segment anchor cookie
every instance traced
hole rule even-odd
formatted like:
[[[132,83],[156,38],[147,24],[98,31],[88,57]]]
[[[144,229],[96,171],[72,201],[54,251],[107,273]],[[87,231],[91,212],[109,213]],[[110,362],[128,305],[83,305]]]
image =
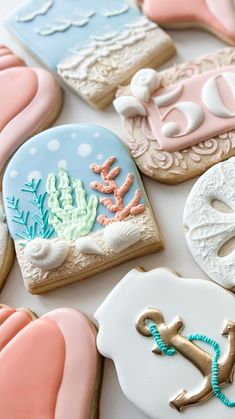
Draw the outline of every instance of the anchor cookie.
[[[53,418],[58,419],[68,417],[72,419],[98,419],[99,413],[99,396],[102,373],[102,360],[97,351],[95,339],[97,331],[93,323],[83,314],[77,310],[69,308],[63,308],[52,311],[38,319],[33,313],[25,309],[16,309],[6,306],[0,305],[0,327],[1,331],[0,352],[0,418],[21,419],[27,418],[32,419]]]
[[[234,354],[235,342],[235,319],[234,296],[212,282],[195,279],[179,278],[176,273],[164,268],[160,268],[147,272],[136,269],[129,272],[111,292],[95,314],[99,327],[97,340],[98,348],[102,354],[114,361],[120,384],[125,395],[151,419],[176,418],[182,412],[185,419],[198,419],[202,417],[224,418],[229,419],[233,417],[235,404],[233,400],[234,386],[232,386],[235,358]]]
[[[234,148],[235,110],[235,51],[232,47],[174,67],[159,73],[151,69],[143,69],[136,73],[129,86],[119,88],[114,105],[118,113],[122,116],[127,133],[127,142],[133,156],[140,170],[147,175],[163,183],[176,184],[192,178],[203,173],[210,166],[235,154]]]
[[[233,0],[181,0],[177,3],[173,0],[137,0],[138,3],[147,17],[156,22],[161,26],[167,28],[181,29],[188,28],[202,28],[212,33],[230,45],[235,45],[235,9]]]
[[[235,234],[235,199],[234,195],[235,181],[235,159],[231,157],[228,161],[222,162],[209,169],[196,183],[193,187],[188,197],[185,207],[183,221],[185,229],[185,235],[187,244],[192,255],[201,268],[210,278],[226,288],[235,291],[235,242],[234,238]]]
[[[111,0],[80,0],[78,4],[72,0],[40,0],[36,5],[34,0],[30,0],[20,7],[6,19],[7,26],[32,53],[44,64],[59,75],[62,80],[76,93],[95,108],[103,108],[113,100],[117,86],[128,82],[133,74],[145,65],[156,67],[172,56],[175,52],[175,48],[169,36],[154,23],[150,21],[136,10],[123,1]]]
[[[75,125],[71,124],[50,129],[34,137],[21,147],[11,160],[4,175],[3,194],[9,231],[15,243],[17,257],[22,271],[25,287],[32,293],[40,293],[90,276],[130,259],[162,249],[163,245],[160,233],[135,164],[121,140],[109,131],[101,127],[93,125]]]

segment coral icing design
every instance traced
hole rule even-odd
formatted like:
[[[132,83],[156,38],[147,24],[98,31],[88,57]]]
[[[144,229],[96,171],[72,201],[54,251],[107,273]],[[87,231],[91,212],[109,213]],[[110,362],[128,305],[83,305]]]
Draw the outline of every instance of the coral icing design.
[[[98,222],[103,225],[107,225],[113,222],[118,221],[122,221],[130,215],[136,215],[140,214],[145,210],[144,205],[140,204],[141,196],[141,190],[137,189],[135,192],[134,197],[128,204],[129,205],[124,206],[123,198],[133,185],[134,179],[134,174],[128,174],[123,184],[119,187],[115,180],[116,177],[120,174],[121,168],[117,166],[111,170],[111,166],[116,162],[116,157],[111,157],[101,165],[97,164],[91,164],[91,170],[95,173],[100,175],[104,183],[104,184],[97,182],[92,182],[91,185],[92,189],[96,190],[104,194],[114,194],[115,201],[110,198],[100,198],[100,202],[111,212],[116,214],[113,218],[109,218],[102,214],[97,219]]]
[[[24,67],[23,62],[17,57],[6,47],[0,44],[0,88],[1,92],[0,111],[0,173],[10,157],[23,142],[37,131],[48,125],[50,114],[52,119],[56,117],[60,106],[60,92],[53,77],[46,71],[42,69],[33,69]],[[17,95],[17,100],[14,99]]]
[[[182,24],[185,26],[203,26],[231,44],[235,42],[235,9],[233,0],[197,0],[196,2],[193,0],[180,0],[177,6],[174,0],[159,1],[157,3],[153,0],[140,0],[143,11],[149,18],[154,20],[161,25],[178,25]]]
[[[11,30],[19,37],[46,66],[57,72],[70,86],[89,102],[97,104],[106,94],[111,92],[125,78],[126,70],[122,64],[122,59],[126,59],[126,64],[133,73],[135,68],[147,57],[149,57],[163,49],[171,49],[170,40],[155,24],[144,17],[135,8],[128,6],[124,1],[110,0],[88,0],[80,0],[78,5],[72,0],[42,0],[39,6],[35,7],[34,0],[31,0],[8,17],[6,21]],[[130,58],[130,49],[132,53]]]
[[[168,269],[159,268],[146,273],[135,269],[129,272],[111,292],[95,314],[99,327],[97,343],[100,352],[114,361],[120,384],[126,396],[150,418],[157,419],[164,417],[172,419],[179,415],[176,409],[187,419],[197,419],[207,417],[231,419],[234,415],[234,402],[234,390],[232,385],[234,365],[235,328],[234,324],[235,312],[233,296],[212,282],[195,279],[181,279]],[[208,301],[214,302],[208,311]]]
[[[160,81],[157,73],[150,69],[141,70],[134,76],[130,85],[131,92],[138,100],[135,107],[130,96],[118,98],[114,101],[114,105],[117,111],[124,116],[134,117],[139,115],[144,116],[146,115],[153,134],[157,139],[161,149],[172,152],[176,152],[199,143],[202,138],[206,140],[229,131],[235,127],[234,99],[235,97],[235,73],[233,65],[224,68],[208,71],[180,83],[178,85],[171,87],[160,88]],[[227,100],[228,105],[225,105],[226,98],[221,87],[222,81],[227,84],[230,91],[231,101]],[[132,105],[132,112],[129,111]],[[233,108],[233,112],[229,110]]]
[[[205,173],[197,182],[194,186],[187,200],[184,212],[184,224],[186,228],[186,241],[193,256],[201,268],[214,280],[226,288],[230,289],[235,287],[235,282],[234,278],[235,272],[235,247],[234,243],[235,231],[235,160],[232,158],[227,161],[216,165]]]
[[[101,127],[93,125],[64,125],[44,132],[34,137],[18,150],[8,165],[4,176],[3,191],[6,215],[10,233],[15,243],[18,260],[23,274],[24,283],[29,291],[38,293],[42,290],[59,286],[90,275],[97,270],[102,270],[108,265],[120,263],[122,257],[126,260],[146,252],[147,247],[151,251],[160,249],[162,245],[159,233],[137,170],[126,148],[115,135]]]
[[[0,310],[1,338],[0,367],[0,388],[1,392],[0,407],[2,417],[24,419],[24,418],[33,419],[51,418],[60,419],[67,417],[71,419],[92,419],[97,417],[97,403],[99,396],[99,380],[98,371],[100,367],[100,359],[97,353],[95,338],[95,329],[87,318],[80,311],[64,308],[53,311],[34,321],[32,314],[24,309],[17,310],[1,305]],[[14,380],[8,379],[14,374]],[[14,391],[14,398],[11,397]]]

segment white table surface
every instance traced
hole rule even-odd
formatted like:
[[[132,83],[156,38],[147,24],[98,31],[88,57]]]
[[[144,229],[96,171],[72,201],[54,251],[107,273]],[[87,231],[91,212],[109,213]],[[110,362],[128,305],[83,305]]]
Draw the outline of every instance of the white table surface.
[[[177,186],[164,186],[144,176],[143,181],[161,229],[165,244],[165,250],[149,256],[137,259],[83,281],[50,292],[41,296],[33,296],[27,293],[24,287],[20,270],[16,261],[1,293],[0,302],[17,307],[22,306],[30,308],[36,312],[39,316],[53,309],[63,306],[78,308],[91,316],[118,281],[133,267],[142,266],[147,270],[160,266],[167,266],[179,272],[182,276],[196,278],[207,278],[192,259],[185,243],[182,222],[182,215],[185,202],[195,180],[186,182]],[[125,133],[118,116],[111,105],[103,111],[95,111],[69,90],[64,87],[64,104],[63,109],[55,125],[71,123],[91,123],[103,125],[124,139]],[[143,414],[124,397],[119,385],[112,361],[106,360],[105,365],[100,411],[100,419],[146,419],[147,417]],[[169,31],[176,45],[178,53],[172,60],[165,64],[163,68],[215,51],[226,46],[211,35],[197,30],[188,31]],[[23,1],[21,0],[0,0],[0,43],[5,43],[30,66],[39,66],[38,62],[24,50],[22,46],[15,40],[3,25],[3,18]]]

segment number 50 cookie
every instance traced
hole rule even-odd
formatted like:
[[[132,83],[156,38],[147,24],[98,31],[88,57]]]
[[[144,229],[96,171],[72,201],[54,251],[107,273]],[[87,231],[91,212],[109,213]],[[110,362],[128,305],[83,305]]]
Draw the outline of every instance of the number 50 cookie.
[[[159,74],[153,70],[149,69],[139,70],[132,79],[130,86],[122,88],[118,91],[118,98],[113,102],[118,113],[122,114],[128,133],[128,144],[137,164],[142,172],[162,182],[175,184],[199,175],[212,165],[235,154],[235,48],[222,50],[218,52],[184,64],[176,66]]]
[[[34,137],[18,150],[10,162],[4,175],[3,191],[7,220],[11,236],[14,240],[18,259],[26,288],[33,293],[39,293],[95,274],[119,263],[161,249],[162,245],[160,234],[136,167],[123,143],[111,132],[98,126],[78,125],[65,125],[48,130]]]

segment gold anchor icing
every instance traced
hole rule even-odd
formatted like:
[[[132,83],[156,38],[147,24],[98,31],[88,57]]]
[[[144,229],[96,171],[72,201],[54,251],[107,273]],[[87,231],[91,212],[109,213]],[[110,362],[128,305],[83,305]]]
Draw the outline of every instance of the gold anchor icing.
[[[184,327],[184,323],[180,316],[175,317],[172,323],[168,325],[165,324],[163,315],[158,309],[148,309],[137,319],[136,326],[137,331],[142,335],[148,337],[153,337],[149,327],[148,322],[150,321],[154,323],[164,344],[168,347],[174,348],[177,352],[193,364],[199,370],[203,377],[203,380],[200,387],[195,390],[186,391],[182,390],[169,402],[171,406],[181,412],[188,406],[204,402],[215,394],[212,385],[212,372],[213,356],[192,342],[186,337],[181,336],[181,332]],[[224,356],[218,359],[218,381],[219,389],[232,383],[235,363],[235,323],[230,320],[226,320],[222,331],[222,335],[227,337],[228,341],[228,345],[227,350]],[[162,355],[162,351],[155,344],[153,348],[153,353],[157,355]]]

